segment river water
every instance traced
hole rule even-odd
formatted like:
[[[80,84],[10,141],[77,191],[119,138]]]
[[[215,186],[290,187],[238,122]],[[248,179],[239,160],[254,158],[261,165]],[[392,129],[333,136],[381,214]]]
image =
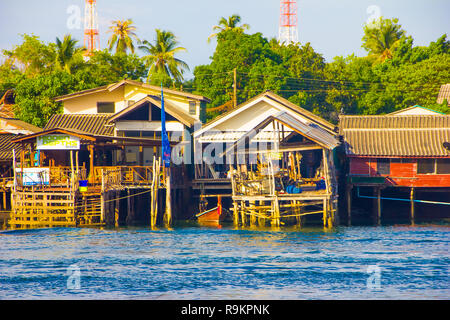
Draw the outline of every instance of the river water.
[[[327,232],[320,228],[305,228],[300,231],[294,228],[272,229],[237,229],[232,226],[208,227],[185,223],[180,223],[171,230],[161,229],[152,231],[147,228],[98,229],[92,228],[63,228],[0,232],[0,299],[247,299],[450,299],[449,270],[449,225],[436,225],[363,227],[340,227]]]

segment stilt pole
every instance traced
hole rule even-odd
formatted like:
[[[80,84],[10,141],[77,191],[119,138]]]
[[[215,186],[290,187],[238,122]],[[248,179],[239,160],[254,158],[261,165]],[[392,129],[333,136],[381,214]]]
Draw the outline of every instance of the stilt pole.
[[[415,204],[414,200],[415,196],[414,192],[415,192],[414,188],[412,186],[410,194],[410,198],[411,202],[410,201],[411,208],[410,217],[411,221],[411,225],[414,225],[415,223]]]

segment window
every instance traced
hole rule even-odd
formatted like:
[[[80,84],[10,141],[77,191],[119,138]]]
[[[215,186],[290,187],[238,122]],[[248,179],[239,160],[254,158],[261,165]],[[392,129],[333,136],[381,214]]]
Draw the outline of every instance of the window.
[[[417,163],[417,173],[420,174],[434,174],[435,172],[435,159],[419,159]]]
[[[125,131],[125,135],[123,136],[128,137],[140,137],[140,131]]]
[[[97,113],[115,113],[115,106],[114,102],[98,102],[97,105]]]
[[[378,174],[383,175],[389,175],[390,173],[390,159],[377,159],[377,170]]]
[[[194,115],[196,114],[196,102],[194,101],[189,101],[189,114]]]
[[[436,162],[436,173],[439,174],[450,174],[450,159],[437,159]]]

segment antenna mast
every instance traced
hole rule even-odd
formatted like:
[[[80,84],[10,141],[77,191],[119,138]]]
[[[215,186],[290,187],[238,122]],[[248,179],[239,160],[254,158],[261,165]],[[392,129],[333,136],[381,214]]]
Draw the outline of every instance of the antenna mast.
[[[85,0],[85,14],[84,21],[85,25],[84,38],[84,45],[87,49],[87,55],[91,55],[93,51],[100,50],[100,43],[98,26],[98,22],[97,7],[96,0]]]
[[[279,36],[278,41],[282,44],[298,43],[298,27],[297,4],[297,0],[280,0],[280,17]]]

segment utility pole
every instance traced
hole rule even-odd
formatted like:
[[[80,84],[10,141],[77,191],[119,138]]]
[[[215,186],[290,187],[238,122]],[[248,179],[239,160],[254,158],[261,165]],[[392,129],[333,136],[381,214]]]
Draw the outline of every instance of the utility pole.
[[[235,109],[237,106],[237,68],[234,68],[233,72],[234,76],[234,86],[233,84],[234,90],[234,99],[233,104]]]

